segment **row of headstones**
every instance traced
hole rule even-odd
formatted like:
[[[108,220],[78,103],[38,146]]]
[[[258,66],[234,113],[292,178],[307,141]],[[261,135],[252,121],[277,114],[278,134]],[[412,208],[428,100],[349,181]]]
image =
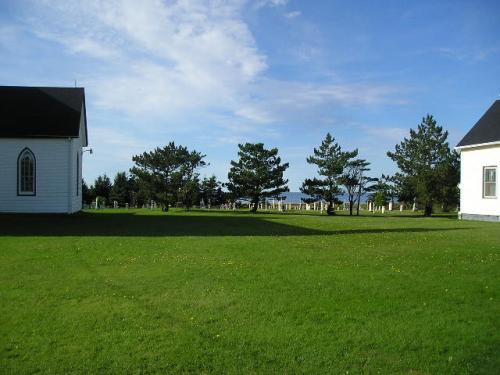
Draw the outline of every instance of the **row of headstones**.
[[[293,210],[291,209],[300,210],[304,206],[306,210],[309,210],[313,207],[308,204],[303,205],[299,204],[299,205],[286,204],[282,203],[272,204],[266,204],[258,203],[258,209],[263,210],[274,210],[278,209],[279,211],[288,210]],[[234,210],[236,209],[236,203],[226,203],[220,205],[220,209],[229,210],[231,209]],[[250,203],[247,205],[249,210],[251,208],[254,206]],[[321,210],[323,210],[323,202],[321,205]],[[314,204],[314,210],[316,210],[316,204]],[[203,205],[199,207],[204,208]],[[326,207],[326,203],[324,206]],[[318,208],[320,207],[318,204]]]
[[[376,206],[371,202],[369,200],[368,205],[368,211],[373,212],[380,211],[381,213],[385,213],[385,206]],[[393,211],[393,203],[391,202],[389,202],[388,207],[388,211]],[[404,209],[404,203],[401,203],[399,207],[399,210],[402,212]],[[417,207],[415,201],[413,204],[412,211],[417,211]]]
[[[153,200],[152,199],[149,203],[145,204],[142,205],[142,208],[151,209],[151,210],[156,209],[158,208],[158,204]],[[105,206],[98,204],[100,203],[97,197],[94,202],[92,202],[91,208],[96,209],[102,208],[106,208]],[[113,208],[115,209],[119,208],[119,205],[117,200],[113,201]],[[126,203],[125,206],[126,209],[129,209],[129,203]],[[138,206],[134,206],[135,209]]]
[[[311,204],[307,203],[285,203],[281,201],[276,202],[268,203],[258,203],[258,209],[263,210],[276,210],[280,211],[287,210],[287,211],[294,210],[318,210],[322,211],[326,210],[327,205],[324,201],[319,202],[315,202]],[[249,202],[248,206],[249,210],[253,205]]]
[[[318,210],[322,211],[326,210],[326,203],[323,201],[319,202],[315,202],[312,204],[305,203],[293,204],[280,201],[276,204],[273,200],[272,204],[260,203],[258,207],[260,210],[277,209],[280,211],[287,210],[302,210],[302,206],[306,210]],[[375,206],[370,200],[368,203],[368,211],[373,212],[381,211],[381,213],[385,213],[385,206]],[[143,205],[142,208],[150,209],[152,210],[158,208],[158,204],[153,200],[148,203]],[[227,203],[221,205],[220,209],[231,210],[229,209],[236,210],[236,203]],[[94,209],[99,209],[99,204],[98,197],[92,205]],[[393,211],[393,203],[389,201],[388,208],[389,211]],[[117,209],[119,206],[117,201],[113,201],[113,208]],[[399,207],[400,211],[404,211],[404,205],[402,202]],[[416,203],[413,203],[412,211],[417,211]],[[343,209],[347,211],[348,207],[345,202],[343,204]],[[129,209],[129,204],[125,203],[125,208]],[[247,204],[250,209],[252,204]]]
[[[221,204],[220,209],[230,210],[233,209],[231,210],[236,210],[236,203],[223,203],[225,204]]]

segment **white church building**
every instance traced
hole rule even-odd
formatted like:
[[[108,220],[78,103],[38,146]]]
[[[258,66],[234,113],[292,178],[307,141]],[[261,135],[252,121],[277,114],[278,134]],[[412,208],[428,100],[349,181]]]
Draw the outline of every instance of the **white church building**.
[[[463,219],[477,220],[500,221],[499,179],[498,174],[500,166],[500,100],[496,100],[488,110],[459,143],[456,147],[461,157],[460,202],[460,208],[459,217]]]
[[[88,146],[87,127],[84,88],[27,87],[0,86],[0,212],[39,213],[74,213],[82,209],[82,163],[83,147]]]

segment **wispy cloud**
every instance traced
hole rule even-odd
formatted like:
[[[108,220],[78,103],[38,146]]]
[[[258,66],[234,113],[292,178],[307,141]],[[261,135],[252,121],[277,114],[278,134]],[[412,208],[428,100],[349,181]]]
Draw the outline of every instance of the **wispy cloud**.
[[[288,4],[289,0],[256,0],[254,3],[254,7],[256,8],[260,8],[268,6],[273,7],[275,7],[284,6]]]
[[[236,0],[182,0],[170,2],[151,0],[109,0],[104,2],[97,0],[39,0],[25,8],[24,32],[30,32],[39,40],[45,40],[62,46],[65,53],[73,58],[81,56],[87,63],[73,67],[82,71],[78,83],[86,87],[90,106],[101,112],[113,113],[127,119],[127,132],[116,133],[118,124],[94,124],[92,133],[93,147],[102,149],[93,156],[101,168],[112,155],[125,167],[131,155],[154,145],[160,135],[164,140],[182,134],[194,134],[207,148],[253,140],[277,140],[284,135],[282,124],[297,124],[300,118],[317,118],[310,122],[319,123],[317,107],[375,106],[387,103],[401,105],[406,103],[402,88],[374,82],[343,82],[329,73],[322,79],[311,81],[273,76],[268,56],[261,50],[245,19],[246,11],[262,12],[266,8],[285,7],[289,1],[281,0],[256,1]],[[302,15],[298,10],[283,13],[279,9],[278,16],[294,19]],[[157,135],[144,135],[144,123],[154,124],[148,129]],[[8,44],[15,38],[6,33],[2,36]],[[307,51],[308,56],[316,56],[319,51]]]
[[[500,54],[500,46],[499,45],[495,46],[491,46],[486,48],[482,48],[477,46],[469,47],[464,46],[455,48],[444,46],[436,47],[425,50],[418,51],[417,54],[432,54],[446,58],[452,60],[463,62],[480,62],[485,61],[496,55]]]
[[[233,117],[258,124],[277,121],[289,112],[282,112],[283,105],[301,108],[330,102],[367,105],[389,101],[402,102],[395,94],[397,89],[382,85],[352,83],[307,83],[277,80],[265,76],[268,65],[266,56],[259,51],[256,41],[242,17],[245,2],[237,0],[224,2],[216,1],[186,0],[169,3],[147,0],[139,2],[131,0],[87,1],[66,0],[62,1],[45,1],[35,7],[37,17],[31,17],[30,23],[38,37],[61,43],[70,53],[77,53],[101,60],[107,68],[93,73],[84,82],[100,107],[143,116],[175,115],[192,109],[233,113]],[[255,2],[260,6],[284,6],[288,2],[281,0]],[[298,12],[290,12],[288,16],[295,17]]]
[[[300,11],[292,11],[290,12],[286,12],[284,16],[288,19],[293,19],[298,17],[302,14],[301,13]]]

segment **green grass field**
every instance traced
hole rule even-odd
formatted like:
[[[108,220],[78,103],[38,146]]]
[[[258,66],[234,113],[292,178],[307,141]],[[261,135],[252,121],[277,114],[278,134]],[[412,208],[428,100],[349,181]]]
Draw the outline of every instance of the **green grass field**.
[[[500,224],[462,221],[449,217],[426,218],[411,216],[332,217],[308,215],[225,212],[177,211],[165,215],[158,211],[136,210],[110,210],[66,216],[0,215],[0,373],[209,373],[414,374],[496,374],[500,373]]]

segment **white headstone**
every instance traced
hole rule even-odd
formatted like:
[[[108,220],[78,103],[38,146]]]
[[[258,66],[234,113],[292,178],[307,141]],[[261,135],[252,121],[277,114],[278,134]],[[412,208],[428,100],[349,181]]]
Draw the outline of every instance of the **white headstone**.
[[[415,211],[417,210],[416,206],[416,202],[414,202],[413,205],[412,210]]]
[[[404,209],[404,205],[402,202],[400,205],[400,211],[402,212]]]
[[[381,211],[383,215],[385,212],[385,206],[382,206]]]
[[[388,207],[389,211],[391,211],[393,210],[393,204],[391,200],[389,203],[389,209]]]
[[[127,202],[125,205],[126,210],[127,209],[129,208],[129,204]]]

